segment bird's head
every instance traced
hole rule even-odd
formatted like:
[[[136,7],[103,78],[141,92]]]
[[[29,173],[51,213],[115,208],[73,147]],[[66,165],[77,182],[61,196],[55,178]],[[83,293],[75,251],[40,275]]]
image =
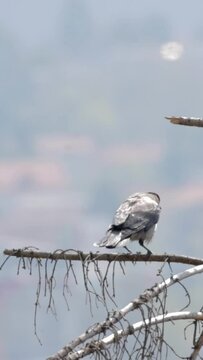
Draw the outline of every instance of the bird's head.
[[[158,194],[153,192],[138,192],[140,193],[135,193],[129,196],[129,198],[127,200],[131,203],[133,203],[139,201],[143,201],[149,202],[153,201],[157,203],[159,206],[160,200],[160,198]]]
[[[159,204],[160,202],[160,198],[158,194],[153,192],[148,192],[147,194],[154,200]]]

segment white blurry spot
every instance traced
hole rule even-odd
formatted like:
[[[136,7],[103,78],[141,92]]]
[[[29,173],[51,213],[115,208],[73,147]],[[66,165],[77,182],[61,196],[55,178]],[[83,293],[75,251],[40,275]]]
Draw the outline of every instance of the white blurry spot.
[[[161,57],[165,60],[172,61],[176,61],[181,58],[181,57],[183,53],[184,48],[182,44],[177,42],[168,42],[163,45],[160,50]]]

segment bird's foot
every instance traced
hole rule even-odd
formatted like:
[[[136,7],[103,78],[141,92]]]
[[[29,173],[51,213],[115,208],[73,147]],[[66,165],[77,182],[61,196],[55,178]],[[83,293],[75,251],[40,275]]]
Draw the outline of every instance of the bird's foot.
[[[152,254],[152,253],[148,248],[147,250],[146,257],[146,261],[148,261],[150,257]]]

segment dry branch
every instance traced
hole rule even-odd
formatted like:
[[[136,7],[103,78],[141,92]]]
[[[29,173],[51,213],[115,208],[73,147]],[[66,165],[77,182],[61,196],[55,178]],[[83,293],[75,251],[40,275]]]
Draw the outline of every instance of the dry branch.
[[[147,261],[154,262],[159,262],[180,263],[194,266],[203,264],[203,259],[184,256],[181,256],[166,254],[157,255],[153,254],[149,257],[148,254],[142,254],[138,253],[134,254],[124,253],[121,254],[117,253],[86,253],[79,251],[71,249],[65,250],[57,250],[53,252],[46,252],[36,251],[25,249],[4,249],[4,255],[11,256],[18,258],[42,259],[59,260],[82,261],[95,261],[122,262],[143,262]]]
[[[160,315],[153,317],[149,319],[145,319],[144,321],[140,321],[127,327],[125,330],[120,330],[116,331],[112,334],[98,341],[93,341],[83,348],[62,358],[65,360],[76,360],[92,353],[98,349],[103,349],[107,346],[113,343],[120,342],[121,338],[126,337],[133,334],[133,333],[142,329],[146,329],[154,325],[171,321],[180,320],[203,320],[203,312],[195,312],[183,311],[181,312],[177,312]],[[197,358],[193,357],[192,360]],[[197,348],[200,350],[198,345]]]
[[[189,359],[192,360],[196,360],[199,354],[200,350],[203,346],[203,331],[202,331],[199,337],[194,346],[194,349]]]
[[[168,116],[166,117],[165,117],[168,121],[169,119],[171,123],[175,124],[188,126],[203,127],[203,118],[186,117]]]
[[[115,311],[113,315],[105,321],[99,324],[93,326],[84,333],[70,343],[62,349],[58,351],[58,353],[46,359],[49,360],[74,359],[74,356],[72,359],[71,355],[74,355],[73,350],[78,346],[82,344],[91,338],[99,334],[104,334],[107,330],[112,328],[115,324],[119,322],[130,312],[141,307],[142,305],[147,303],[157,296],[167,288],[171,286],[175,283],[182,281],[182,280],[194,275],[199,274],[203,272],[203,265],[198,265],[198,266],[188,269],[182,272],[172,276],[166,280],[159,284],[147,290],[141,295],[136,299],[132,301],[126,306],[119,311]]]

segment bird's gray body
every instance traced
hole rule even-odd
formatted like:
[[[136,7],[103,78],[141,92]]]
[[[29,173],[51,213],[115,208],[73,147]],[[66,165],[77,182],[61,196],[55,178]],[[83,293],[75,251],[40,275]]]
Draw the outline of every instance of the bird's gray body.
[[[123,246],[126,246],[129,242],[134,241],[138,241],[143,247],[143,242],[148,243],[152,238],[158,222],[161,209],[160,205],[159,207],[160,200],[159,196],[155,193],[150,192],[146,193],[136,193],[129,196],[127,200],[123,202],[117,210],[114,216],[112,223],[109,227],[104,238],[97,244],[94,245],[101,247],[112,248]]]

